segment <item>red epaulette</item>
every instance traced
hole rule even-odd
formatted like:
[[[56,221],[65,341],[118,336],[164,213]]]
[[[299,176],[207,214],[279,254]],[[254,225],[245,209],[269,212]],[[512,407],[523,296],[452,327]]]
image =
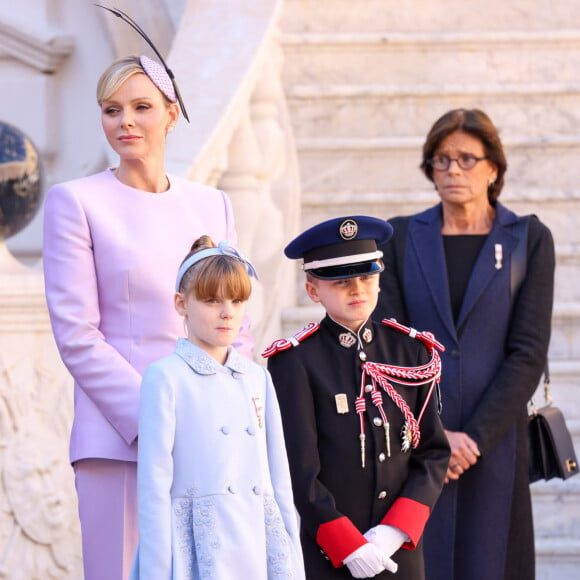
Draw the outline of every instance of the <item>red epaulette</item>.
[[[445,352],[445,347],[439,342],[435,338],[433,333],[426,331],[418,331],[415,329],[399,323],[394,319],[383,319],[382,324],[389,326],[409,335],[411,337],[422,341],[429,350],[435,348],[441,352]]]
[[[319,328],[321,324],[317,323],[311,322],[291,337],[283,339],[279,339],[275,341],[261,353],[261,357],[268,358],[278,352],[286,350],[297,345],[308,337],[315,333]]]

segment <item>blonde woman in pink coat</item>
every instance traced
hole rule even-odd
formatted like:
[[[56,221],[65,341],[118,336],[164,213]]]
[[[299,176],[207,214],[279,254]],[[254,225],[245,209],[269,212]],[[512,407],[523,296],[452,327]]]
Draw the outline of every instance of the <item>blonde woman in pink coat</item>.
[[[164,165],[165,138],[177,122],[180,113],[174,84],[162,65],[143,56],[123,58],[113,63],[102,75],[96,88],[103,129],[109,144],[119,156],[119,165],[104,172],[53,186],[46,196],[43,247],[46,294],[54,335],[63,361],[74,378],[75,413],[71,436],[70,459],[74,467],[82,534],[85,580],[125,580],[128,574],[137,542],[136,492],[137,437],[141,375],[149,363],[172,352],[178,336],[183,333],[182,321],[172,307],[174,274],[180,263],[182,248],[203,233],[237,242],[230,200],[223,192],[167,174]],[[246,323],[235,344],[243,354],[251,354],[252,342]]]

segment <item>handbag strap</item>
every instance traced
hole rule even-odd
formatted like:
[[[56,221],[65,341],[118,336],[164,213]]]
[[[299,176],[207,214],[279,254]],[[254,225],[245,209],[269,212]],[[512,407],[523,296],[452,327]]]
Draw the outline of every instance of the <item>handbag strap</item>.
[[[549,365],[547,360],[546,365],[544,371],[544,397],[546,406],[551,406],[553,403],[553,399],[551,395],[550,380]],[[537,415],[538,411],[538,408],[532,396],[530,399],[530,410],[532,415]]]
[[[511,232],[518,240],[510,259],[510,294],[512,306],[525,276],[527,268],[527,248],[528,228],[530,216],[526,215],[519,218],[513,226]]]
[[[552,405],[553,401],[550,391],[550,378],[549,363],[547,359],[544,371],[544,393],[545,403],[548,405]]]
[[[520,217],[512,227],[512,233],[518,240],[511,257],[510,264],[510,294],[512,306],[526,273],[527,267],[527,246],[528,230],[530,215]],[[544,396],[546,405],[552,405],[553,401],[550,392],[550,380],[549,363],[547,359],[544,371]],[[537,408],[532,397],[530,400],[531,409],[533,414],[537,414]]]

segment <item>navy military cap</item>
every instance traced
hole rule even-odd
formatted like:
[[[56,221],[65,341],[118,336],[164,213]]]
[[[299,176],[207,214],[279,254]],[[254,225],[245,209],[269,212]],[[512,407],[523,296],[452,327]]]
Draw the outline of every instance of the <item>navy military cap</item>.
[[[348,216],[328,220],[314,226],[305,231],[288,244],[284,250],[285,255],[292,259],[303,259],[303,269],[316,278],[334,280],[382,272],[384,267],[381,260],[383,254],[377,246],[389,240],[393,231],[391,225],[384,220],[367,216]]]

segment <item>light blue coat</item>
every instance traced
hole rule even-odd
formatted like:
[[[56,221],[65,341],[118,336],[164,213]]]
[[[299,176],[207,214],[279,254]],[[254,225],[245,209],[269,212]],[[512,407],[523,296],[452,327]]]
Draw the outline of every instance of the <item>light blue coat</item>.
[[[131,574],[131,580],[175,580],[203,578],[221,580],[268,580],[276,578],[304,579],[304,573],[297,520],[278,404],[270,376],[267,370],[241,356],[231,347],[224,366],[185,339],[179,339],[174,353],[149,366],[143,376],[138,441],[138,501],[140,542]]]

